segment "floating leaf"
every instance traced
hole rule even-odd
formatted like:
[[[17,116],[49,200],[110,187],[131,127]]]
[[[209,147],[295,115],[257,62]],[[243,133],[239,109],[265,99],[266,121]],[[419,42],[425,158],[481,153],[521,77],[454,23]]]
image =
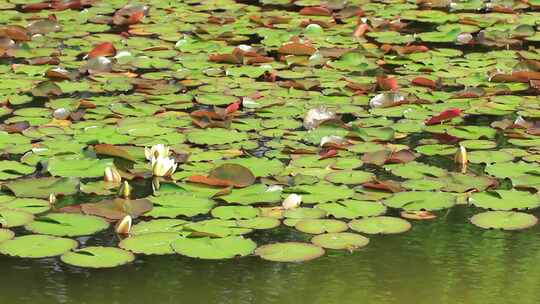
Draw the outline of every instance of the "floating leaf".
[[[142,221],[138,223],[131,228],[130,234],[135,235],[158,232],[179,232],[183,230],[183,226],[190,222],[184,220],[178,219],[156,219],[149,221]]]
[[[256,217],[259,214],[258,209],[250,206],[220,206],[215,208],[211,211],[211,215],[214,217],[226,220],[231,219],[248,219]]]
[[[47,177],[43,178],[20,179],[9,182],[3,185],[11,191],[18,197],[47,198],[52,194],[59,195],[71,195],[76,193],[79,182],[78,179],[72,178],[64,178]]]
[[[255,254],[266,260],[280,262],[299,262],[312,260],[322,256],[325,252],[322,248],[311,244],[296,242],[286,242],[282,243],[277,243],[260,246],[255,250]]]
[[[511,210],[515,209],[519,210],[536,208],[540,206],[540,196],[523,191],[509,190],[497,190],[485,192],[475,193],[469,198],[470,203],[478,207],[495,210]]]
[[[348,229],[347,223],[338,220],[326,219],[302,219],[295,224],[295,228],[300,231],[307,233],[314,234],[319,234],[327,232],[328,233],[335,233],[344,231]]]
[[[363,236],[358,234],[345,232],[339,233],[327,233],[314,236],[311,240],[312,243],[316,245],[324,248],[333,249],[342,249],[353,250],[365,246],[369,243],[369,239]]]
[[[113,220],[117,220],[121,219],[127,215],[134,217],[137,217],[152,210],[153,207],[151,202],[146,199],[138,199],[134,200],[118,198],[110,200],[106,200],[96,203],[87,203],[81,205],[81,209],[85,214],[98,216]]]
[[[174,251],[177,253],[191,257],[205,259],[224,259],[233,258],[237,256],[245,256],[251,254],[257,246],[255,242],[240,236],[229,236],[231,237],[219,238],[210,238],[206,237],[202,238],[180,238],[174,241],[171,245]]]
[[[4,242],[5,241],[9,240],[13,238],[15,234],[11,230],[7,229],[0,229],[0,243]]]
[[[137,254],[156,255],[173,254],[174,252],[171,246],[173,242],[182,237],[178,233],[170,232],[154,232],[152,233],[147,233],[129,237],[123,240],[119,243],[119,247]]]
[[[11,256],[26,258],[40,258],[57,256],[76,248],[78,244],[75,240],[45,235],[25,235],[4,242],[0,244],[0,253]]]
[[[18,210],[14,210],[5,208],[0,208],[0,227],[6,227],[6,228],[26,225],[34,220],[33,214],[26,212]]]
[[[59,236],[69,236],[71,237],[76,236],[91,235],[109,227],[108,222],[99,217],[87,215],[63,213],[52,213],[38,218],[24,227],[26,229],[35,233]]]
[[[354,220],[349,223],[349,227],[353,230],[364,233],[371,234],[395,234],[405,232],[411,228],[411,224],[406,220],[394,217],[382,216],[372,217],[362,219]]]
[[[107,247],[91,246],[64,253],[60,258],[64,263],[79,267],[90,268],[112,268],[132,262],[135,258],[133,254],[128,251],[112,247]]]
[[[470,220],[473,224],[479,227],[486,229],[492,229],[515,230],[525,229],[534,226],[539,220],[533,215],[521,212],[503,211],[488,211],[486,212],[480,213],[473,216]]]

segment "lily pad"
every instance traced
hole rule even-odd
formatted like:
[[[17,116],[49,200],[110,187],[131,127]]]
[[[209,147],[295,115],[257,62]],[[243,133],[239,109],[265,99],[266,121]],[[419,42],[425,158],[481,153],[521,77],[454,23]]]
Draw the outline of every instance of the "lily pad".
[[[525,229],[533,226],[537,224],[538,220],[534,215],[529,214],[521,212],[505,211],[488,211],[486,212],[480,213],[473,216],[470,220],[473,224],[479,227],[486,229],[492,229],[515,230]]]
[[[66,178],[47,177],[43,178],[34,178],[20,179],[9,182],[3,185],[18,197],[47,198],[52,194],[59,195],[71,195],[76,193],[79,182],[77,178]]]
[[[402,233],[407,231],[411,228],[411,224],[407,221],[403,219],[394,217],[384,216],[379,216],[377,217],[372,217],[354,220],[349,223],[349,227],[353,230],[364,233],[371,234],[393,234]]]
[[[383,203],[387,206],[393,208],[400,208],[407,211],[418,211],[423,210],[430,211],[444,209],[452,207],[456,202],[455,196],[449,193],[443,192],[419,191],[410,191],[406,192],[400,192],[395,194],[391,197],[384,200]]]
[[[338,220],[328,219],[302,219],[295,224],[296,229],[302,232],[313,234],[319,234],[327,232],[328,233],[335,233],[344,231],[348,229],[347,223]]]
[[[113,220],[118,220],[124,218],[127,214],[133,217],[137,217],[151,210],[153,206],[149,200],[143,199],[138,199],[134,200],[126,199],[116,198],[111,200],[106,200],[96,203],[87,203],[81,205],[81,209],[85,214],[98,216]]]
[[[39,217],[29,224],[24,228],[35,233],[59,236],[69,236],[71,237],[76,236],[91,235],[95,233],[108,228],[110,223],[99,217],[79,214],[59,213],[52,213],[45,216]]]
[[[145,214],[145,216],[156,217],[165,217],[174,218],[181,215],[188,216],[194,216],[200,214],[206,214],[211,210],[215,203],[209,199],[201,198],[183,194],[169,194],[148,198],[154,205],[153,209]]]
[[[280,262],[301,262],[315,259],[324,255],[325,251],[321,247],[306,243],[294,242],[286,242],[282,243],[277,243],[260,246],[255,250],[255,254],[265,260]]]
[[[540,196],[537,194],[532,194],[526,191],[506,190],[496,190],[494,191],[490,191],[475,193],[468,199],[470,203],[478,207],[495,210],[514,210],[512,209],[520,210],[536,208],[540,206]]]
[[[256,243],[249,239],[246,239],[240,236],[229,236],[231,237],[219,238],[210,238],[206,237],[202,238],[180,238],[174,241],[171,245],[174,251],[180,254],[195,258],[208,259],[226,259],[233,258],[237,256],[245,256],[251,254],[257,246]]]
[[[27,235],[18,237],[4,242],[0,244],[0,253],[11,256],[26,258],[40,258],[57,256],[76,248],[78,244],[75,240],[45,235],[38,235]]]
[[[182,237],[180,234],[173,232],[155,232],[151,233],[147,233],[128,237],[120,242],[118,246],[123,249],[128,250],[134,253],[140,254],[151,255],[158,255],[173,254],[174,252],[171,246],[172,242]]]
[[[332,216],[336,218],[343,218],[352,219],[360,217],[376,216],[381,215],[385,213],[387,208],[379,202],[365,201],[350,200],[347,200],[334,203],[329,203],[317,204],[316,208],[324,210],[327,214]]]
[[[179,232],[183,230],[183,226],[190,222],[184,220],[178,219],[157,219],[153,220],[147,221],[142,221],[138,223],[131,228],[130,234],[135,235],[158,232]]]
[[[350,251],[365,246],[369,243],[369,239],[361,235],[353,233],[345,232],[339,233],[327,233],[314,236],[311,240],[312,243],[316,245],[324,248],[333,249],[345,249]]]
[[[258,209],[250,206],[220,206],[215,208],[211,211],[211,215],[214,217],[226,220],[231,219],[248,219],[256,217],[259,214]]]
[[[64,253],[60,258],[64,263],[79,267],[90,268],[112,268],[132,262],[135,258],[131,252],[117,248],[109,247],[91,246]]]
[[[18,210],[14,210],[5,208],[0,208],[0,227],[6,227],[6,228],[26,225],[34,220],[33,214],[26,212]]]
[[[1,229],[0,227],[0,243],[11,239],[15,236],[14,232],[8,229]]]

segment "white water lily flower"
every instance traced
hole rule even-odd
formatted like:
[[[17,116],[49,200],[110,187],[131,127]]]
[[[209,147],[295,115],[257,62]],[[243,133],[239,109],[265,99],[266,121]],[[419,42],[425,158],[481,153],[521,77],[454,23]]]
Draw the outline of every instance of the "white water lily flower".
[[[396,104],[405,100],[405,96],[402,95],[398,93],[390,93],[386,92],[388,93],[381,93],[374,96],[369,102],[369,106],[372,108],[381,108],[390,107],[396,105]]]
[[[170,149],[169,147],[162,144],[158,144],[151,147],[152,148],[145,147],[145,156],[147,160],[151,160],[155,158],[163,158],[168,157],[170,153]]]
[[[290,194],[282,203],[282,207],[285,209],[291,209],[299,207],[302,201],[302,196],[297,194]]]
[[[158,157],[156,158],[152,158],[151,162],[152,168],[152,172],[154,176],[163,177],[167,177],[172,175],[175,171],[177,167],[177,165],[174,159],[173,158],[165,157]]]

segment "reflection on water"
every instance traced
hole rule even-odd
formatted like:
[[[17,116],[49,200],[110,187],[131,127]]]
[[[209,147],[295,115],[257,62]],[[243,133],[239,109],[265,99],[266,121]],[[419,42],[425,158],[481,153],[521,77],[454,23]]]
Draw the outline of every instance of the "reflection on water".
[[[196,260],[180,256],[142,257],[131,265],[109,270],[86,270],[63,265],[58,259],[26,260],[1,257],[0,303],[157,303],[221,303],[225,304],[258,303],[373,303],[382,304],[463,303],[496,304],[503,303],[540,304],[540,227],[521,232],[484,231],[465,222],[472,211],[457,207],[447,213],[443,212],[438,220],[430,222],[416,222],[410,232],[401,235],[371,237],[371,243],[364,249],[354,253],[332,251],[320,259],[301,264],[272,263],[251,257],[227,261],[212,261]],[[113,234],[104,234],[87,240],[87,244],[112,244]],[[284,229],[278,239],[306,239],[302,235]],[[259,245],[277,237],[261,233],[257,238]]]

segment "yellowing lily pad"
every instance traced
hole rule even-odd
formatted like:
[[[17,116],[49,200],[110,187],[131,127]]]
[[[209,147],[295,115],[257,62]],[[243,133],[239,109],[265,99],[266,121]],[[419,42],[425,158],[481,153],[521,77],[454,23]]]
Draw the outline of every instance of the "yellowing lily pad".
[[[286,242],[282,243],[277,243],[260,246],[255,251],[255,255],[259,256],[263,259],[271,261],[282,262],[299,262],[312,260],[322,256],[326,252],[321,247],[306,243],[294,242]]]

